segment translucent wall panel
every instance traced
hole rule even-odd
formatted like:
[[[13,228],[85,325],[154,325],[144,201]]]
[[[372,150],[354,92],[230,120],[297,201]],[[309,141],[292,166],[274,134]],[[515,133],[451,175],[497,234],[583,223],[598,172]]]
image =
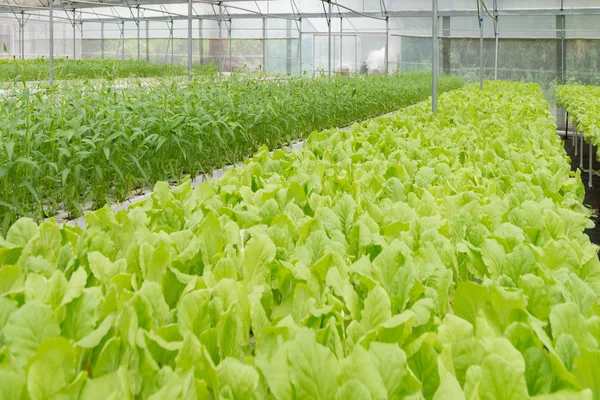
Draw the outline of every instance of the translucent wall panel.
[[[561,0],[497,0],[499,10],[500,9],[560,9],[561,4]],[[486,4],[493,2],[491,0],[487,0]]]
[[[566,16],[566,37],[569,38],[594,39],[600,39],[600,15],[578,15],[574,16]]]
[[[564,0],[565,2],[565,8],[583,8],[598,7],[599,5],[597,0]]]
[[[32,18],[27,21],[23,30],[19,30],[19,25],[15,17],[0,18],[0,58],[21,58],[20,40],[22,35],[24,41],[25,53],[25,58],[49,58],[49,27],[47,22]],[[81,35],[80,26],[76,26],[75,41],[73,41],[73,25],[67,20],[59,19],[54,26],[54,53],[55,57],[73,58],[75,50],[75,58],[81,57],[81,48],[80,43]],[[59,18],[62,14],[58,13]]]

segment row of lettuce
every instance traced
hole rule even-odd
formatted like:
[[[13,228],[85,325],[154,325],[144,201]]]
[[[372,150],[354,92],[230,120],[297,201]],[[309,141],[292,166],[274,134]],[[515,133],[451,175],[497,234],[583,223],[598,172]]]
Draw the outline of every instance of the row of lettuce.
[[[158,81],[152,86],[135,86],[121,91],[108,83],[103,85],[68,85],[33,94],[27,89],[9,94],[0,100],[0,229],[4,232],[18,218],[24,216],[39,220],[52,216],[61,210],[73,217],[81,215],[86,208],[97,209],[111,201],[123,201],[139,188],[150,187],[161,180],[180,181],[185,176],[207,173],[250,156],[261,146],[279,147],[296,139],[307,137],[312,131],[343,125],[392,111],[428,98],[431,91],[431,78],[426,73],[386,76],[322,78],[313,79],[297,78],[282,81],[264,80],[235,76],[223,81],[199,78],[185,85],[177,81]],[[441,91],[462,87],[460,78],[442,77]]]
[[[301,151],[270,153],[265,146],[246,164],[192,190],[188,182],[170,191],[166,183],[157,183],[152,199],[115,214],[107,207],[86,215],[87,229],[21,219],[13,225],[0,246],[0,398],[21,399],[75,398],[222,399],[587,399],[600,397],[600,260],[584,229],[590,225],[589,214],[581,203],[585,192],[577,172],[571,172],[546,101],[537,85],[498,82],[487,84],[484,92],[474,85],[441,95],[437,117],[430,115],[430,102],[413,105],[392,116],[356,124],[346,131],[337,129],[311,134]]]
[[[577,130],[585,136],[586,140],[590,141],[597,146],[600,142],[600,86],[593,86],[577,84],[566,85],[558,86],[555,92],[558,104],[564,107],[565,111],[569,114],[569,119],[572,124],[576,126]]]

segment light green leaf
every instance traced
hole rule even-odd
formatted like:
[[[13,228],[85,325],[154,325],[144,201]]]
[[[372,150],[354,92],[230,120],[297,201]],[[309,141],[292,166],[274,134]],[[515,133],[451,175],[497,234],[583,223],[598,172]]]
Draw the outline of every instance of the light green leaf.
[[[242,266],[244,277],[244,281],[249,292],[256,286],[259,286],[268,283],[267,279],[270,274],[270,263],[274,260],[276,253],[276,248],[272,241],[266,236],[262,235],[258,235],[249,240],[245,246]]]
[[[336,384],[339,372],[338,362],[332,352],[327,348],[317,343],[313,332],[302,330],[291,343],[288,354],[288,365],[290,369],[290,378],[295,390],[297,399],[307,399],[324,400],[334,398],[336,391]]]
[[[361,313],[361,323],[367,331],[375,329],[379,326],[387,321],[391,318],[391,304],[387,293],[381,286],[377,286],[369,292],[364,304],[364,308]]]
[[[76,354],[66,338],[59,337],[45,340],[39,347],[31,360],[27,370],[27,385],[28,393],[32,400],[44,400],[53,398],[66,390],[68,385],[75,379],[77,372],[77,361]]]
[[[47,339],[58,337],[60,334],[60,329],[55,320],[52,308],[48,305],[43,304],[37,301],[32,301],[24,305],[19,309],[9,318],[8,322],[3,331],[4,337],[9,351],[13,355],[20,366],[24,366],[35,352],[40,344]]]
[[[335,400],[371,400],[372,398],[366,386],[362,383],[356,379],[352,379],[343,383],[338,390],[335,396]]]
[[[232,358],[226,358],[219,366],[218,378],[219,380],[219,390],[222,397],[222,392],[226,390],[230,393],[233,399],[256,399],[261,398],[258,388],[259,380],[259,373],[252,367],[243,363],[236,359]]]

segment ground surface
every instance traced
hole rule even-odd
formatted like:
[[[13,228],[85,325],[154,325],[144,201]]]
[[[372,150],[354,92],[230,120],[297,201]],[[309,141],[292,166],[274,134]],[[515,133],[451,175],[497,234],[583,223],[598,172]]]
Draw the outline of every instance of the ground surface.
[[[598,210],[600,206],[600,177],[597,172],[600,171],[600,162],[597,161],[597,149],[593,147],[593,161],[592,168],[595,172],[592,176],[592,188],[588,188],[589,143],[584,143],[582,179],[585,185],[586,193],[584,204],[595,212],[593,219],[596,224],[595,228],[587,230],[586,232],[594,244],[600,245],[600,220],[598,217]],[[564,141],[566,151],[571,158],[571,166],[573,170],[579,169],[580,155],[575,156],[575,150],[573,146],[572,135],[569,134],[568,140]]]

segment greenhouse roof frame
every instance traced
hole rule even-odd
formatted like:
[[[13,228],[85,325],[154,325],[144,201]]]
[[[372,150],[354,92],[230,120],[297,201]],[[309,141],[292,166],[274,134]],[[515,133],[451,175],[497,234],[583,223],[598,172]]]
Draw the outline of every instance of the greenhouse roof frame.
[[[201,4],[213,6],[213,13],[193,13],[193,19],[219,19],[219,14],[215,8],[221,6],[228,19],[249,19],[272,18],[296,20],[312,18],[358,18],[362,17],[380,19],[406,17],[419,17],[432,18],[433,10],[409,9],[395,11],[386,4],[385,0],[381,0],[381,12],[362,12],[353,10],[344,6],[341,1],[321,0],[324,4],[331,2],[334,7],[339,6],[337,11],[327,12],[311,12],[305,13],[294,10],[294,2],[290,0],[291,12],[287,13],[271,13],[265,10],[260,10],[255,0],[194,0],[191,4]],[[166,21],[188,19],[187,15],[170,12],[164,8],[147,10],[163,15],[151,16],[129,17],[97,13],[97,9],[110,9],[119,8],[140,9],[144,10],[144,6],[162,6],[187,4],[188,0],[122,0],[100,1],[78,0],[53,1],[55,10],[66,11],[76,11],[80,13],[77,23],[93,22],[152,21]],[[600,15],[600,6],[598,7],[558,8],[507,8],[493,10],[494,16],[558,16],[581,15]],[[24,4],[17,0],[4,0],[0,5],[0,13],[34,15],[44,17],[49,10],[50,0],[37,0],[39,4]],[[478,15],[477,9],[439,9],[437,13],[438,17],[473,17]],[[228,3],[241,3],[256,4],[258,11],[242,8]],[[263,2],[274,2],[274,0],[259,0]],[[339,7],[344,8],[348,11],[341,11]]]

